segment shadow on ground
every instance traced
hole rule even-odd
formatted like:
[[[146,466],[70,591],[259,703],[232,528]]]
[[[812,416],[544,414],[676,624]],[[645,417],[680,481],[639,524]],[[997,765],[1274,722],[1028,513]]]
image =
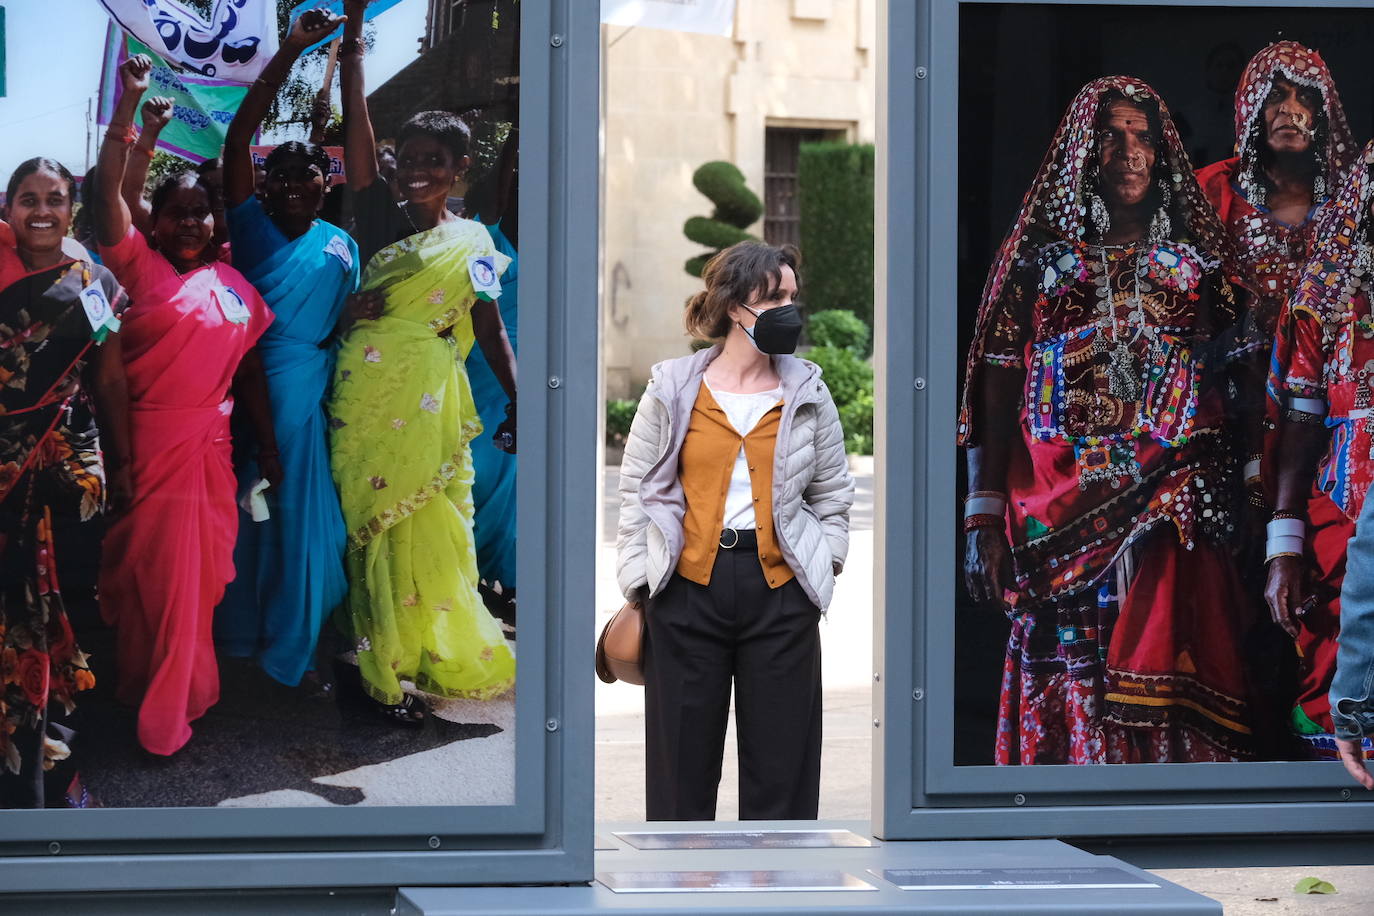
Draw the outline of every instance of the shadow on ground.
[[[98,688],[79,696],[78,751],[82,778],[98,804],[108,807],[160,807],[213,806],[227,799],[281,790],[305,791],[335,805],[355,805],[366,800],[362,787],[320,784],[316,779],[386,762],[463,740],[488,737],[503,731],[498,725],[454,723],[431,715],[422,729],[397,728],[359,704],[340,703],[318,689],[283,687],[249,661],[221,659],[221,701],[193,726],[194,735],[186,747],[171,758],[157,758],[144,752],[136,741],[136,711],[114,700],[113,647],[98,630],[85,634],[82,647],[92,654]]]

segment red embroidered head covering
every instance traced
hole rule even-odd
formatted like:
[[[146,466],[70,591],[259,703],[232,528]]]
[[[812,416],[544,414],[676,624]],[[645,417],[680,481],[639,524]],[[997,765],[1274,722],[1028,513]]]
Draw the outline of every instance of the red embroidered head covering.
[[[1253,203],[1262,204],[1264,191],[1257,179],[1260,153],[1264,138],[1263,109],[1276,77],[1282,77],[1292,83],[1319,91],[1322,99],[1322,109],[1314,126],[1316,137],[1312,152],[1320,164],[1324,190],[1333,190],[1338,186],[1342,174],[1356,154],[1356,147],[1332,76],[1320,53],[1292,41],[1280,41],[1263,49],[1251,59],[1237,87],[1235,101],[1236,153],[1239,159],[1235,178]]]
[[[997,254],[982,294],[974,337],[969,351],[958,428],[959,445],[975,445],[976,427],[972,402],[990,323],[1006,290],[1006,281],[1014,268],[1053,242],[1067,242],[1076,246],[1084,244],[1089,233],[1088,196],[1092,193],[1097,153],[1096,127],[1104,103],[1123,98],[1156,112],[1161,135],[1154,170],[1155,182],[1169,188],[1167,208],[1174,240],[1188,241],[1199,253],[1219,259],[1228,279],[1238,275],[1231,242],[1213,208],[1205,199],[1171,116],[1160,96],[1142,80],[1125,76],[1110,76],[1091,81],[1078,92],[1061,122],[1012,227]]]
[[[1370,141],[1356,160],[1338,191],[1321,212],[1312,255],[1305,268],[1290,302],[1290,309],[1296,313],[1305,313],[1327,324],[1335,323],[1344,311],[1364,275],[1371,270],[1368,251],[1371,199],[1374,195],[1374,186],[1371,182],[1370,168],[1374,160],[1374,141]]]

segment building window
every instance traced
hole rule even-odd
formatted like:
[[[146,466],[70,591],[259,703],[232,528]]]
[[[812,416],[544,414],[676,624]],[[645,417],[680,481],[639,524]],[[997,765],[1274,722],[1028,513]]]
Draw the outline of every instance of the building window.
[[[842,136],[837,132],[811,128],[767,127],[765,135],[765,154],[764,193],[765,213],[764,238],[767,243],[775,245],[800,243],[800,210],[798,192],[799,148],[802,143],[822,141]]]

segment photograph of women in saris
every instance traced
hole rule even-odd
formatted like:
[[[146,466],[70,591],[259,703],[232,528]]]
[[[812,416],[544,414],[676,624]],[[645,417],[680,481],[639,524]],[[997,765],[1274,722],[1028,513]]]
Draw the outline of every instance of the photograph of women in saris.
[[[409,680],[419,691],[441,697],[488,698],[506,693],[514,683],[515,658],[499,624],[480,597],[473,518],[471,441],[484,431],[463,361],[476,342],[506,396],[505,422],[489,433],[513,452],[516,410],[515,363],[496,302],[510,258],[498,252],[484,225],[455,216],[447,207],[449,192],[468,167],[468,126],[451,112],[422,111],[405,122],[396,139],[397,169],[390,185],[379,176],[375,140],[364,87],[364,50],[360,41],[364,0],[349,0],[341,55],[347,185],[353,191],[360,253],[365,262],[360,293],[351,299],[331,400],[332,454],[349,540],[346,559],[351,584],[346,607],[337,619],[353,642],[358,677],[349,685],[350,669],[340,667],[343,688],[359,688],[378,714],[399,726],[420,726],[426,717],[425,703],[402,685]]]
[[[11,171],[0,222],[0,807],[110,806],[510,805],[514,800],[516,368],[506,319],[514,326],[519,14],[513,0],[489,0],[500,15],[467,17],[434,31],[423,0],[299,10],[265,0],[246,0],[240,19],[279,27],[244,79],[218,80],[150,50],[158,35],[114,18],[71,38],[104,68],[70,77],[85,92],[101,85],[100,129],[82,179],[16,132],[0,135],[0,167]],[[483,66],[432,79],[453,57],[414,53],[416,39],[484,48]],[[36,9],[10,7],[9,34],[23,37],[46,27]],[[81,118],[55,118],[54,146],[80,149]],[[13,66],[35,68],[32,43],[14,42]],[[416,105],[416,79],[438,92]],[[382,172],[385,149],[395,149],[394,169]]]
[[[95,687],[95,679],[68,619],[52,537],[53,516],[65,515],[86,523],[103,510],[114,515],[125,512],[134,496],[129,464],[128,399],[118,326],[128,299],[115,277],[68,237],[77,192],[75,179],[65,166],[45,157],[22,162],[7,182],[5,224],[0,222],[0,463],[0,705],[0,807],[86,806],[87,800],[72,753],[76,740],[69,723],[81,692]]]

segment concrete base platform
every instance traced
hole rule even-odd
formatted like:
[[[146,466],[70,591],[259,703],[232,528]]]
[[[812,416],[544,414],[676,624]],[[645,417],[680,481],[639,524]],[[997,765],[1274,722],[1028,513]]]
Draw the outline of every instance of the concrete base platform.
[[[894,914],[977,913],[1020,914],[1222,914],[1222,905],[1111,857],[1094,855],[1053,840],[961,842],[882,842],[870,838],[865,823],[753,822],[741,823],[608,824],[598,827],[595,864],[598,880],[591,885],[552,887],[409,888],[398,892],[397,916],[453,916],[478,912],[492,916],[576,916],[595,913],[641,914],[671,912],[824,914],[846,912]],[[872,844],[801,848],[791,846],[824,839],[785,831],[848,830]],[[634,832],[637,846],[652,845],[641,834],[675,832],[684,844],[734,848],[639,849],[621,835]],[[682,885],[674,890],[618,892],[610,887],[638,884],[653,886]],[[987,884],[1012,881],[1014,886],[934,890],[933,883],[944,887]],[[886,877],[925,885],[923,890],[904,890]],[[769,884],[797,887],[818,885],[853,889],[771,889]],[[1065,882],[1082,882],[1107,886],[1072,886]]]

